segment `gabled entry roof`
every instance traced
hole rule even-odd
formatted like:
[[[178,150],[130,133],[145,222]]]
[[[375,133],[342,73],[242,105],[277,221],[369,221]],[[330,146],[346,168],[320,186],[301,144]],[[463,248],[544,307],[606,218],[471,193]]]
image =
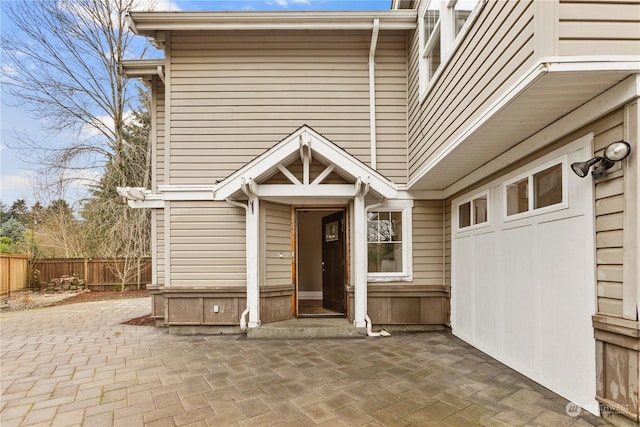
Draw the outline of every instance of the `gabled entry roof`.
[[[223,200],[242,193],[244,188],[253,186],[257,196],[281,197],[353,197],[362,185],[368,185],[370,190],[386,198],[396,198],[398,189],[395,184],[308,126],[304,125],[271,148],[214,186],[213,192],[214,200]],[[259,185],[277,172],[282,172],[292,183],[284,185]],[[302,181],[286,170],[286,166],[297,159],[301,159],[304,166]],[[323,179],[334,172],[356,184],[323,184]],[[325,170],[312,180],[309,175],[309,164],[316,160],[327,166]]]

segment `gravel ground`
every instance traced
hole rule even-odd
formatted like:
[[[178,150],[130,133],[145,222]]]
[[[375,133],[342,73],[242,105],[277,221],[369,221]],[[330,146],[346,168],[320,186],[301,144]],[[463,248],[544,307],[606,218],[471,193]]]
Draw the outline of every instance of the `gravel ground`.
[[[29,290],[14,292],[8,297],[3,297],[0,306],[0,311],[14,311],[31,309],[48,306],[101,300],[114,299],[137,298],[148,297],[150,293],[146,290],[118,292],[93,292],[88,290],[74,291],[66,291],[53,293],[37,292]]]
[[[10,297],[2,297],[2,303],[0,306],[0,310],[5,311],[14,311],[30,309],[40,307],[48,306],[55,303],[75,296],[88,291],[66,291],[50,294],[42,292],[36,292],[28,290],[26,291],[13,292]]]

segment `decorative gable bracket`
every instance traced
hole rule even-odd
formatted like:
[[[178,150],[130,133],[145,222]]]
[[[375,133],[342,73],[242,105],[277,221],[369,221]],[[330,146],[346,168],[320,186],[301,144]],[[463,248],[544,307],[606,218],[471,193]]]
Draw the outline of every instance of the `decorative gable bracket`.
[[[394,183],[306,125],[300,128],[267,151],[214,186],[213,193],[214,200],[223,200],[249,194],[244,190],[249,190],[260,198],[294,197],[299,198],[354,198],[362,182],[368,185],[372,191],[386,198],[396,198],[398,190]],[[357,184],[322,184],[333,171]],[[286,166],[297,158],[300,158],[303,166],[302,180],[295,176]],[[260,184],[279,171],[289,180],[291,184]],[[310,169],[314,159],[328,166],[311,181]]]

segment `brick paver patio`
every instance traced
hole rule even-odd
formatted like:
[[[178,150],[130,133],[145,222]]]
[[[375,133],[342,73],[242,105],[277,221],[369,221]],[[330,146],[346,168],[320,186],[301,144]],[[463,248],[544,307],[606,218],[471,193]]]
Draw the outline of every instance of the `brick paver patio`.
[[[603,420],[584,412],[578,417],[567,416],[565,409],[568,402],[452,336],[442,332],[396,335],[386,338],[276,341],[249,340],[236,336],[175,336],[160,328],[127,326],[119,323],[150,312],[149,298],[95,302],[0,314],[1,340],[1,406],[0,422],[2,426],[129,426],[319,425],[516,426],[586,426],[603,424]]]

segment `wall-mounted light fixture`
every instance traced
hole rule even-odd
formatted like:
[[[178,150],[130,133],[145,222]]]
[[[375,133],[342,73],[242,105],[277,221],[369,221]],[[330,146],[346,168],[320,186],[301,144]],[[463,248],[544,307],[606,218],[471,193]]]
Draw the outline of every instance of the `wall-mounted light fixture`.
[[[596,156],[585,162],[578,162],[572,163],[571,167],[575,174],[582,178],[586,177],[591,167],[595,165],[592,175],[595,179],[600,178],[606,174],[606,170],[612,167],[615,163],[624,159],[631,153],[631,146],[625,141],[617,141],[608,145],[605,149],[602,156]]]

